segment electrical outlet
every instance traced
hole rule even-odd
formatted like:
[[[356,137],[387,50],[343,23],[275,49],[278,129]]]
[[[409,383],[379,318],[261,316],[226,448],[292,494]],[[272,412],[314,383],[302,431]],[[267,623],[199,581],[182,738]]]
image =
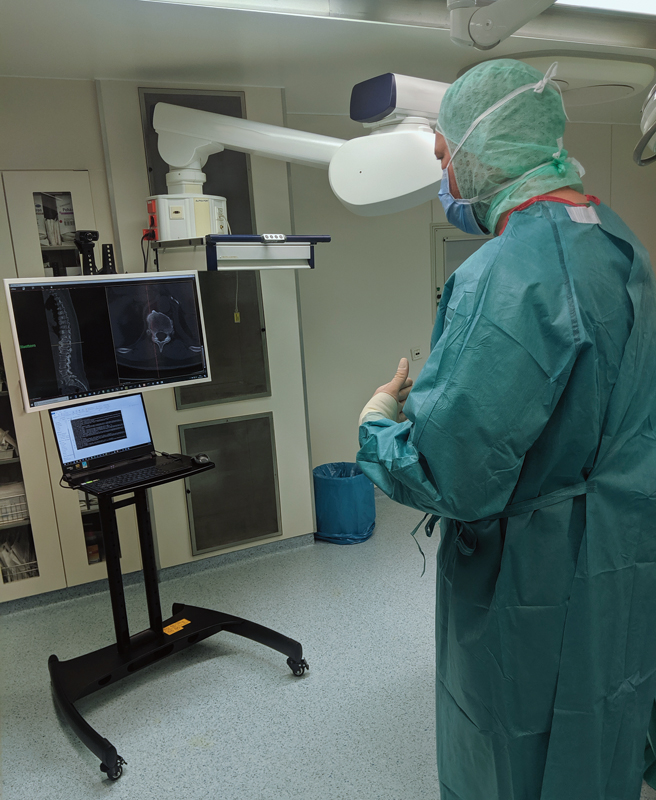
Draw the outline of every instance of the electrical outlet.
[[[415,347],[411,349],[411,358],[413,361],[420,360],[422,356],[421,355],[421,348],[419,347]]]
[[[184,219],[184,210],[183,206],[175,206],[171,205],[173,206],[169,206],[169,215],[170,219]]]

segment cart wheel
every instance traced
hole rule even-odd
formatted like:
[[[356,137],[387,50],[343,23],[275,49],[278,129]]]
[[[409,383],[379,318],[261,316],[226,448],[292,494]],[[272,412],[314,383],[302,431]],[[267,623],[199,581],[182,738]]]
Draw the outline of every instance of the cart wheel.
[[[288,658],[287,663],[294,675],[298,677],[302,676],[307,669],[309,672],[309,666],[304,658],[299,663],[290,658]]]
[[[118,756],[116,764],[111,770],[103,763],[100,764],[100,770],[107,774],[108,778],[114,781],[118,780],[122,776],[123,770],[123,765],[127,763],[122,757]]]

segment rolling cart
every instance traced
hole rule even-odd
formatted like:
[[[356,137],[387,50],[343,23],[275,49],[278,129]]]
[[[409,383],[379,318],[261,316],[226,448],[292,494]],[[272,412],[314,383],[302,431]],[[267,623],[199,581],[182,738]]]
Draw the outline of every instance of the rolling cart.
[[[114,745],[90,726],[74,706],[76,701],[223,630],[254,640],[287,656],[287,663],[295,676],[302,676],[308,668],[300,643],[281,634],[250,621],[217,611],[176,603],[172,607],[172,617],[162,619],[155,554],[146,491],[152,486],[188,477],[214,467],[214,463],[196,464],[188,456],[179,456],[181,463],[180,470],[161,478],[102,492],[84,488],[98,498],[116,640],[114,644],[66,661],[60,661],[56,655],[51,655],[48,662],[54,697],[64,717],[79,738],[101,761],[100,768],[112,781],[120,778],[126,763]],[[129,631],[121,569],[116,509],[135,504],[150,627],[132,636]],[[132,497],[116,500],[117,495],[132,493]]]

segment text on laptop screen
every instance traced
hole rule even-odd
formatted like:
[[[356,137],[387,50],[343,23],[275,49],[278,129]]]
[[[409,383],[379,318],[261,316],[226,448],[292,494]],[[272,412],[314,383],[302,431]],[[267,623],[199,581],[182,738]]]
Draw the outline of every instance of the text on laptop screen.
[[[124,454],[126,458],[148,453],[152,450],[152,442],[141,394],[130,395],[79,404],[51,410],[50,414],[63,468],[93,468]]]
[[[20,373],[24,404],[27,411],[53,407],[101,395],[165,386],[177,386],[210,379],[196,272],[176,273],[75,276],[67,278],[7,279],[5,283]]]

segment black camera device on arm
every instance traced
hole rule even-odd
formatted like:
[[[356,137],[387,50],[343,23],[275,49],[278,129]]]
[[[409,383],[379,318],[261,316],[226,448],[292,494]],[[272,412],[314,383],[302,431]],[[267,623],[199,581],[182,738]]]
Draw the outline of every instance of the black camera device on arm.
[[[74,237],[74,241],[82,257],[82,270],[84,275],[109,274],[116,274],[116,269],[112,244],[102,244],[102,268],[98,269],[95,262],[94,251],[95,244],[99,239],[99,231],[83,230],[75,231]]]

